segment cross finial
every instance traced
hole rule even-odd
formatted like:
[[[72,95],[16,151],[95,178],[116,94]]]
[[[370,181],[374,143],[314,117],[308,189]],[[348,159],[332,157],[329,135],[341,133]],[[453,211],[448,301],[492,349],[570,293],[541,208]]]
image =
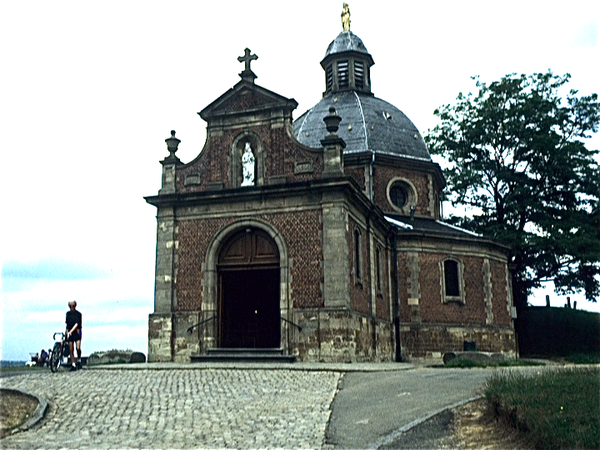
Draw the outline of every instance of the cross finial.
[[[237,58],[239,62],[243,62],[245,63],[245,67],[244,71],[251,71],[251,66],[250,68],[251,61],[256,60],[259,58],[255,54],[251,54],[251,53],[250,49],[246,48],[244,51],[244,56],[241,56]]]

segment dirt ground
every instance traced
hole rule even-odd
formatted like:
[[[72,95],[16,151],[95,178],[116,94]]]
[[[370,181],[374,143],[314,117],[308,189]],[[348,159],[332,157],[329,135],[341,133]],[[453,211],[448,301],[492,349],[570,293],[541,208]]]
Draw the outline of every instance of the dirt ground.
[[[466,404],[453,410],[453,418],[451,424],[451,429],[456,447],[463,449],[494,450],[514,449],[527,450],[533,448],[521,434],[516,430],[506,425],[494,417],[492,413],[488,411],[485,398]]]
[[[0,390],[0,438],[8,434],[15,428],[26,422],[30,418],[39,403],[35,398],[13,391],[5,390]]]
[[[412,450],[453,449],[504,450],[510,449],[517,450],[529,450],[533,448],[521,434],[498,420],[488,411],[485,399],[481,399],[441,413],[401,434],[393,442],[389,442],[381,448],[387,450],[396,449]]]

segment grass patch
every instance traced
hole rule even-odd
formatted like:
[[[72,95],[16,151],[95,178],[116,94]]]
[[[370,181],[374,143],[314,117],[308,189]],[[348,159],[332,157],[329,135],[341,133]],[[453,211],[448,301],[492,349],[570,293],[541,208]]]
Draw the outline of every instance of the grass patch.
[[[25,366],[24,363],[20,365],[0,365],[0,373],[14,373],[12,372],[18,373],[23,372],[48,371],[48,367],[29,366]]]
[[[451,368],[475,368],[498,367],[530,366],[545,366],[545,363],[537,361],[525,360],[521,360],[517,359],[515,360],[493,361],[485,361],[462,358],[455,358],[444,365],[444,367]]]
[[[573,369],[544,370],[530,375],[511,372],[503,372],[492,375],[486,383],[485,396],[495,413],[505,418],[512,426],[525,432],[536,448],[551,449],[596,449],[600,448],[600,372],[600,368],[571,368]]]
[[[483,368],[488,367],[488,364],[483,362],[469,359],[462,359],[456,358],[446,363],[444,367],[453,368]]]
[[[575,353],[564,358],[565,361],[570,362],[576,364],[600,364],[600,354],[586,353]]]

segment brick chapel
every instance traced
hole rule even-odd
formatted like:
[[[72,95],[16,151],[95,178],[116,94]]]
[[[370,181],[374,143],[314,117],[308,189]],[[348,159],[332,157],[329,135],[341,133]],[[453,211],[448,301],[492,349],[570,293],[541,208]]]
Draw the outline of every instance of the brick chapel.
[[[441,216],[441,196],[446,183],[439,165],[433,162],[421,134],[404,113],[373,94],[370,73],[375,61],[359,37],[350,31],[349,20],[343,20],[343,30],[329,45],[321,62],[326,88],[318,104],[294,120],[296,102],[256,84],[251,62],[257,58],[247,48],[240,60],[244,65],[239,82],[198,113],[207,123],[206,145],[195,159],[185,164],[178,159],[175,132],[167,140],[169,154],[162,162],[162,186],[157,195],[145,199],[157,208],[157,234],[154,312],[149,316],[148,361],[189,361],[232,348],[276,353],[302,361],[397,361],[418,357],[439,357],[445,352],[462,350],[467,342],[479,350],[516,354],[512,309],[511,275],[507,263],[507,248],[489,239],[444,223]]]

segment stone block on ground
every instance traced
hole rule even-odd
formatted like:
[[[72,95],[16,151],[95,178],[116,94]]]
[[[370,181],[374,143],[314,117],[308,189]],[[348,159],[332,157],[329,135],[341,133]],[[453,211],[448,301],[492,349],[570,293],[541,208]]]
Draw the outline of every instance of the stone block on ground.
[[[131,355],[130,359],[130,363],[145,363],[146,361],[146,357],[144,353],[138,352],[133,352]]]
[[[141,363],[146,362],[146,358],[144,354],[140,352],[136,352],[129,350],[112,350],[105,352],[97,352],[91,355],[88,359],[88,365],[116,364],[137,363]]]
[[[469,351],[459,351],[457,352],[448,352],[443,355],[444,364],[447,364],[451,361],[455,359],[464,360],[468,360],[473,361],[479,363],[486,363],[504,361],[506,358],[504,354],[497,352],[491,353],[493,352]]]

